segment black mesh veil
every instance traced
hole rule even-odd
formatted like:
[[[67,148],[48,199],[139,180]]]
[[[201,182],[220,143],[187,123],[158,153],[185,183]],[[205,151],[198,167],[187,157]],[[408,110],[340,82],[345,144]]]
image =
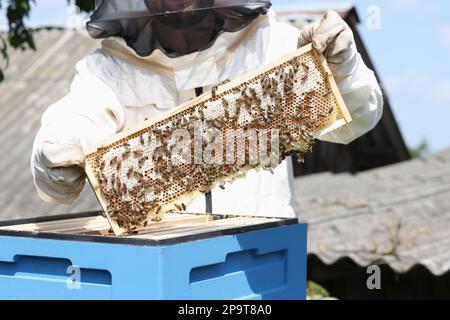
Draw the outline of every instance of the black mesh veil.
[[[211,45],[221,32],[234,32],[242,29],[261,14],[266,14],[271,5],[270,0],[95,0],[96,9],[87,25],[88,32],[92,37],[97,39],[118,36],[123,38],[129,46],[135,50],[139,56],[149,56],[158,46],[171,55],[177,56],[204,49]]]

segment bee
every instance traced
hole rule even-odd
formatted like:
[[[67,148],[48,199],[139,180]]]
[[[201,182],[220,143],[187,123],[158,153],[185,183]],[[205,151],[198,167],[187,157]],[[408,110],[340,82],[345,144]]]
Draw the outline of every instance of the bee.
[[[149,185],[149,184],[146,183],[149,181],[145,181],[147,182],[144,184],[144,189],[147,193],[151,193],[154,192],[154,187]]]
[[[203,109],[199,109],[198,112],[199,117],[198,119],[203,122],[205,121],[205,117]]]
[[[133,177],[134,169],[132,168],[130,168],[127,173],[127,175],[126,175],[128,179],[131,179],[132,175]]]
[[[304,75],[301,79],[301,84],[304,85],[308,79],[308,75]]]
[[[289,72],[289,79],[292,80],[293,80],[294,76],[295,76],[294,73],[293,69],[290,69]]]
[[[307,92],[306,91],[305,96],[306,98],[310,98],[315,95],[315,90],[312,90]]]
[[[140,186],[145,185],[146,181],[144,178],[140,177],[138,180],[138,183]],[[142,194],[144,191],[144,189],[140,189],[139,194]]]
[[[144,177],[143,176],[141,173],[137,172],[133,172],[133,175],[131,175],[139,180],[140,180]]]
[[[117,177],[116,180],[116,185],[118,190],[120,190],[120,189],[122,185],[122,183],[120,177]]]
[[[138,166],[141,167],[142,167],[147,160],[149,160],[149,159],[148,157],[145,157],[141,158],[138,162]]]
[[[326,97],[332,94],[332,91],[330,90],[328,91],[321,96]]]
[[[172,137],[173,131],[172,131],[169,130],[165,131],[162,137],[163,144],[168,144],[169,139]]]
[[[236,108],[235,115],[236,118],[239,118],[241,114],[241,107],[239,104]]]
[[[242,106],[245,102],[245,100],[241,95],[236,101],[236,105],[238,106]]]
[[[217,95],[217,92],[219,85],[215,85],[217,86],[213,86],[211,90],[211,95],[213,99],[215,99]]]
[[[219,83],[219,86],[224,85],[231,82],[231,80],[229,79],[227,79]]]
[[[152,130],[152,134],[156,136],[158,139],[160,138],[162,134],[162,130],[157,128]]]
[[[224,97],[222,100],[222,104],[224,108],[228,108],[229,107],[229,103]]]
[[[220,127],[217,122],[217,120],[213,120],[215,121],[210,121],[208,122],[209,126],[214,127],[212,128],[220,129]]]
[[[122,161],[120,159],[117,161],[116,170],[119,171],[120,171],[120,170],[122,166]]]
[[[101,186],[102,185],[105,189],[108,185],[108,179],[104,176],[103,175],[100,179]]]
[[[246,103],[244,106],[244,107],[249,115],[252,115],[252,111],[251,104]]]
[[[118,159],[117,157],[113,157],[115,158],[111,159],[110,164],[110,166],[114,166],[116,163]]]
[[[145,141],[143,136],[140,136],[140,142],[141,146],[144,146],[145,145]]]
[[[293,93],[292,91],[292,87],[287,85],[285,85],[283,89],[284,89],[284,92],[287,97],[290,97]]]
[[[302,62],[301,65],[303,69],[307,72],[311,69],[310,68],[306,63]]]
[[[189,116],[184,116],[186,117],[182,117],[179,119],[180,125],[179,123],[178,127],[181,127],[189,123]]]
[[[189,116],[188,123],[189,121],[188,125],[189,125],[193,122],[197,120],[199,120],[198,112],[198,110],[196,114],[192,114]]]
[[[154,191],[153,191],[155,195],[161,195],[163,190],[161,189],[163,188],[161,188],[157,187],[159,188],[154,188]]]
[[[135,150],[134,152],[133,150],[133,156],[136,158],[141,158],[143,154],[143,152],[139,150]]]
[[[250,93],[253,98],[257,97],[257,93],[255,89],[254,88],[250,88],[249,91]]]
[[[99,170],[102,171],[103,171],[106,165],[105,161],[102,161],[100,165],[100,166]]]
[[[178,211],[183,211],[183,209],[181,205],[175,204],[174,205]]]
[[[272,78],[272,87],[274,88],[278,88],[279,82],[274,78]]]
[[[329,115],[333,113],[334,111],[334,106],[331,106],[328,111],[328,113]]]
[[[126,150],[122,155],[122,160],[127,160],[129,157],[131,152],[128,150]]]
[[[298,116],[296,120],[299,121],[299,122],[304,120],[308,118],[309,117],[305,115],[301,115],[299,116]]]
[[[220,127],[222,127],[226,125],[225,121],[223,119],[219,119],[219,118],[215,120],[219,126]]]
[[[113,207],[108,207],[106,211],[106,214],[109,216],[113,216],[117,213],[117,209]]]
[[[223,190],[225,190],[225,186],[226,185],[222,184],[218,186]]]

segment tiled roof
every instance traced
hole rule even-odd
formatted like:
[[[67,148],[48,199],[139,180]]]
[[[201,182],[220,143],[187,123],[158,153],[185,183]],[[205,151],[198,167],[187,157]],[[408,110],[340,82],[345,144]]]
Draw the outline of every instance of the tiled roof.
[[[357,175],[324,173],[296,179],[296,200],[301,219],[309,223],[309,253],[317,256],[325,263],[332,264],[342,258],[350,258],[361,266],[366,266],[378,261],[386,263],[397,272],[406,272],[416,265],[422,265],[435,275],[440,275],[448,271],[450,267],[450,185],[450,149],[434,155],[362,173]]]

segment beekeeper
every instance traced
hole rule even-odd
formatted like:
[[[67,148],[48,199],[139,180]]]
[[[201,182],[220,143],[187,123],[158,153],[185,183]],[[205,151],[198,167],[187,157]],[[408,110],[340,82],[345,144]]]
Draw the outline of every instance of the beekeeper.
[[[87,25],[90,36],[103,39],[101,48],[80,61],[76,67],[76,73],[69,94],[48,108],[42,118],[42,126],[36,137],[33,149],[31,164],[35,184],[40,197],[47,201],[69,204],[77,198],[85,186],[86,180],[81,166],[84,161],[84,152],[101,143],[104,139],[144,121],[161,115],[226,79],[233,79],[311,42],[320,53],[324,53],[336,78],[339,88],[353,119],[350,125],[321,137],[325,141],[347,144],[372,129],[380,119],[383,105],[382,94],[373,72],[367,68],[357,50],[351,29],[336,12],[329,11],[317,22],[309,25],[301,31],[289,24],[278,21],[267,0],[97,0],[95,11]],[[288,158],[273,172],[250,172],[246,178],[227,186],[225,190],[212,190],[213,213],[295,217],[292,162]],[[191,212],[205,212],[205,201],[201,196],[187,209]]]

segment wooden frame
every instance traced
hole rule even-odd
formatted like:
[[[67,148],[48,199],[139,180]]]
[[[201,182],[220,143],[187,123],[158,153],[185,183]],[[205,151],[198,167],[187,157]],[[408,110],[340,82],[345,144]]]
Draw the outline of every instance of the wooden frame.
[[[337,121],[331,126],[325,129],[321,134],[324,134],[336,129],[348,123],[352,120],[350,115],[341,96],[331,71],[329,68],[325,58],[317,53],[310,44],[286,55],[278,60],[248,73],[230,82],[220,86],[214,95],[219,95],[247,82],[261,74],[265,73],[303,54],[310,53],[319,59],[320,63],[328,78],[327,80],[339,110]],[[87,157],[92,156],[100,148],[105,147],[118,142],[127,137],[135,133],[143,130],[154,125],[163,120],[173,116],[205,101],[210,100],[213,96],[212,92],[208,92],[181,105],[173,111],[167,114],[146,121],[132,128],[118,134],[103,142],[100,147],[87,152]],[[125,232],[108,213],[107,207],[107,203],[101,192],[101,187],[99,186],[93,170],[88,161],[85,163],[85,170],[89,181],[104,211],[113,231],[117,235],[121,235]]]
[[[25,236],[30,235],[48,235],[49,237],[56,236],[69,238],[74,237],[80,241],[84,238],[89,238],[93,237],[97,242],[103,240],[107,241],[113,239],[131,241],[141,241],[157,243],[165,243],[191,237],[195,238],[213,234],[217,235],[239,229],[246,230],[249,228],[258,229],[268,225],[279,226],[297,223],[296,219],[269,218],[261,217],[244,217],[240,216],[228,217],[194,214],[169,214],[164,221],[157,223],[151,223],[145,230],[141,230],[138,234],[132,234],[125,237],[115,238],[110,231],[110,225],[107,219],[99,215],[76,216],[72,217],[66,216],[62,219],[38,221],[19,221],[18,223],[6,224],[0,226],[0,234],[5,234],[12,233]]]

